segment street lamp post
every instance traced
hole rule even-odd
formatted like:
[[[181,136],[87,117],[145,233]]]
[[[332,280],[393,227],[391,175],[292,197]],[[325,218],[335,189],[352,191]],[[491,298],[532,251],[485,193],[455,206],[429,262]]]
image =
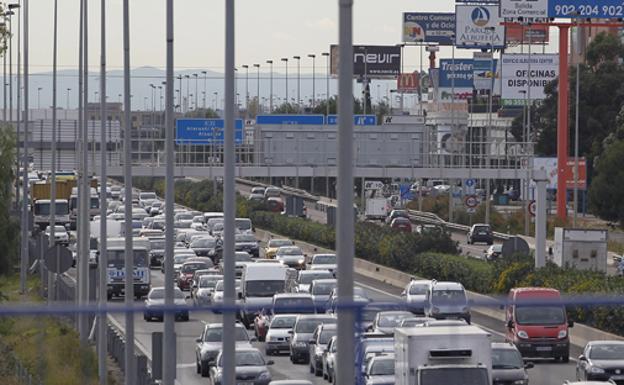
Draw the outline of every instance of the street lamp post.
[[[188,112],[190,108],[190,75],[184,75],[185,79],[187,79],[187,88],[186,99],[185,112]]]
[[[204,81],[203,100],[203,109],[206,110],[206,101],[207,83],[207,71],[201,71],[201,72],[204,76]]]
[[[314,54],[308,54],[308,58],[312,58],[312,106],[314,109],[315,105],[315,95],[316,97],[315,88],[315,61],[316,55]]]
[[[299,56],[293,56],[293,59],[297,60],[297,106],[298,110],[301,110],[301,105],[300,86],[300,63],[301,57]]]
[[[281,61],[285,62],[285,98],[287,104],[288,102],[288,58],[281,58]]]
[[[67,88],[66,91],[66,104],[65,117],[66,121],[68,117],[67,114],[70,107],[70,93],[72,89],[71,88]]]
[[[248,119],[249,115],[249,93],[248,88],[249,66],[247,65],[242,65],[242,69],[243,67],[246,71],[245,88],[245,111],[246,109],[245,115]]]
[[[40,98],[41,92],[43,88],[42,87],[38,87],[37,90],[37,109],[39,110],[41,109],[40,104]]]
[[[257,68],[257,99],[256,97],[257,106],[256,115],[260,114],[261,113],[260,96],[260,65],[261,64],[257,63],[252,65],[256,68]]]
[[[214,107],[215,113],[218,109],[218,93],[216,90],[214,93],[213,91],[214,99]]]
[[[197,110],[198,108],[198,79],[199,77],[197,73],[192,74],[192,75],[195,79],[195,98],[194,109]]]
[[[267,60],[266,63],[270,65],[270,90],[269,105],[270,103],[269,113],[273,113],[273,60]]]
[[[329,106],[329,102],[330,74],[330,55],[328,52],[324,52],[320,55],[326,57],[326,110],[326,115],[328,116],[330,111]]]

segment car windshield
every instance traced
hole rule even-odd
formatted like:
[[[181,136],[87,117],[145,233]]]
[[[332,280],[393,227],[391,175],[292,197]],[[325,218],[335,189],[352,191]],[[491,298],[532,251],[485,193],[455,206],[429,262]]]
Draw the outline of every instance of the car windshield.
[[[123,268],[125,265],[125,250],[108,250],[107,253],[108,257],[108,261],[109,267]],[[133,250],[134,260],[134,267],[147,267],[147,254],[148,254],[146,250]]]
[[[395,375],[395,363],[394,359],[383,359],[377,359],[372,362],[370,369],[370,375],[375,375],[379,376],[386,375]]]
[[[385,314],[381,315],[378,322],[378,326],[383,327],[395,327],[399,325],[400,321],[404,318],[406,318],[406,315],[400,314]]]
[[[394,211],[393,211],[391,216],[394,218],[401,217],[408,217],[408,213],[406,211],[396,210]]]
[[[523,359],[519,352],[514,349],[496,349],[495,347],[492,351],[492,365],[493,369],[520,369],[524,367]]]
[[[620,344],[601,344],[592,346],[589,353],[589,358],[595,360],[621,360],[624,355],[624,345]]]
[[[180,220],[191,220],[193,219],[193,215],[189,213],[180,213],[175,216],[175,219],[179,221]]]
[[[93,209],[99,208],[99,205],[100,201],[98,197],[91,197],[90,200],[90,208]]]
[[[39,215],[44,216],[50,215],[50,211],[51,203],[35,203],[35,215]],[[56,202],[56,215],[67,215],[69,212],[69,208],[68,203],[64,202]]]
[[[435,304],[443,305],[447,305],[466,304],[466,299],[465,292],[462,290],[434,290],[432,296],[432,302]]]
[[[329,279],[333,278],[333,275],[329,272],[323,272],[305,273],[304,275],[303,271],[301,274],[300,272],[299,281],[298,279],[299,284],[308,284],[312,283],[313,280],[320,279]]]
[[[224,223],[222,222],[218,222],[212,226],[212,230],[215,231],[222,231],[224,227]]]
[[[224,289],[224,284],[223,280],[219,280],[221,281],[218,281],[215,287],[215,291],[223,291]],[[241,284],[240,280],[236,280],[235,285],[237,291],[240,290]]]
[[[156,240],[150,240],[150,246],[151,250],[164,250],[165,246],[165,240],[161,240],[160,239]]]
[[[239,234],[235,236],[235,242],[245,242],[247,243],[252,242],[256,242],[256,240],[254,236],[249,234]]]
[[[336,329],[331,329],[327,330],[323,330],[319,338],[319,344],[327,345],[332,337],[336,335]]]
[[[281,280],[269,280],[265,281],[246,281],[246,293],[248,297],[271,297],[276,294],[284,292],[285,286],[285,281]]]
[[[274,239],[275,240],[270,240],[268,244],[268,247],[272,248],[276,248],[284,246],[289,246],[293,244],[294,243],[290,240],[286,240]]]
[[[206,269],[212,267],[212,265],[206,262],[199,262],[195,263],[186,263],[182,266],[181,271],[184,273],[191,273],[197,270],[202,269]]]
[[[490,227],[488,226],[475,226],[475,232],[488,232],[490,231]]]
[[[215,288],[217,284],[217,282],[223,279],[223,276],[217,275],[207,275],[205,276],[201,276],[199,280],[199,287],[202,288]]]
[[[244,230],[250,230],[252,227],[251,220],[249,219],[244,218],[242,219],[235,219],[235,226],[237,229]]]
[[[191,241],[190,248],[215,248],[216,246],[216,240],[213,238],[202,238]]]
[[[165,228],[165,221],[154,220],[151,225],[152,228],[155,229],[164,230]]]
[[[55,234],[64,233],[68,232],[67,231],[67,229],[65,227],[61,226],[54,226],[54,230]],[[51,234],[51,230],[50,226],[47,226],[45,232],[49,234],[50,232]]]
[[[296,316],[282,317],[280,317],[276,316],[276,318],[275,316],[271,322],[270,327],[270,328],[281,329],[291,329],[294,325],[296,320]]]
[[[560,325],[565,323],[565,309],[561,306],[537,306],[533,307],[525,306],[517,306],[515,311],[516,313],[516,319],[518,324],[527,325]]]
[[[375,309],[367,309],[365,308],[362,313],[362,321],[365,322],[373,322],[379,312],[379,310]]]
[[[334,288],[336,287],[336,283],[335,281],[327,282],[320,282],[316,281],[318,282],[314,282],[312,287],[311,294],[316,295],[329,295]]]
[[[421,371],[421,385],[438,385],[442,384],[447,385],[489,385],[490,383],[488,376],[487,368],[445,368],[445,370],[438,370],[433,368],[431,369],[425,369]]]
[[[150,293],[148,297],[152,300],[160,299],[164,299],[165,294],[165,290],[160,288],[158,289],[153,289]],[[179,290],[174,290],[174,294],[176,299],[185,299],[185,295],[182,291],[178,289]]]
[[[302,314],[307,313],[315,313],[314,303],[312,298],[279,298],[275,300],[275,306],[273,310],[275,314],[284,313],[288,314],[294,312]]]
[[[211,328],[207,328],[204,337],[204,342],[221,342],[223,338],[223,331],[221,327],[215,327]],[[235,327],[235,335],[236,341],[248,341],[249,339],[246,331],[241,327]]]
[[[239,252],[235,253],[235,258],[236,262],[252,262],[253,260],[251,256],[248,253],[244,252],[242,253]]]
[[[260,353],[253,351],[245,352],[247,351],[240,352],[236,352],[236,367],[247,366],[264,366],[265,362],[263,358]]]
[[[334,255],[318,255],[313,258],[312,264],[336,264],[336,256]]]
[[[297,322],[295,326],[295,332],[300,333],[313,333],[317,326],[321,324],[335,324],[336,320],[332,318],[317,318],[313,319],[302,319]]]
[[[300,248],[298,247],[282,247],[278,250],[277,254],[279,255],[296,256],[301,255],[303,254]]]
[[[409,294],[414,295],[424,295],[426,294],[429,287],[429,285],[425,284],[412,284],[409,289]]]
[[[174,257],[174,264],[181,264],[185,261],[193,256],[194,255],[179,255]]]
[[[139,197],[140,197],[141,201],[142,200],[156,199],[156,194],[154,193],[140,193]]]

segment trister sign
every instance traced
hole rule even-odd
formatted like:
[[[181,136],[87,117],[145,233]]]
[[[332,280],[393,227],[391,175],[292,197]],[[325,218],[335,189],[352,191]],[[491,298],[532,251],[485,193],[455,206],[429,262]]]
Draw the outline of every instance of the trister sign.
[[[453,13],[403,13],[403,33],[402,42],[415,43],[421,42],[430,43],[437,43],[440,45],[453,45],[452,38],[455,32],[456,24],[456,15]]]
[[[361,78],[365,76],[370,79],[377,78],[393,78],[399,75],[401,67],[401,48],[397,46],[354,45],[353,48],[353,65],[354,77]],[[337,44],[330,47],[331,75],[338,75],[339,52]]]
[[[503,48],[505,41],[505,27],[501,25],[502,19],[499,15],[499,7],[491,5],[456,5],[456,46],[460,48]]]
[[[541,100],[546,98],[544,90],[545,86],[550,82],[558,78],[559,59],[558,54],[534,54],[530,55],[531,59],[530,70],[529,72],[529,54],[502,54],[502,98],[506,105],[523,105],[526,98],[530,97],[531,100]]]

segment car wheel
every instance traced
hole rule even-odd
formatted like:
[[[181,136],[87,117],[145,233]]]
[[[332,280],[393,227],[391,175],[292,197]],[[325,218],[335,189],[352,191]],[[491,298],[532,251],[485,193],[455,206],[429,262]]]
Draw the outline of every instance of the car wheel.
[[[201,372],[201,368],[200,364],[196,359],[196,370],[197,374],[200,374]]]
[[[564,363],[568,363],[569,361],[569,354],[567,354],[561,357],[561,361]]]
[[[209,375],[209,371],[208,366],[203,364],[203,363],[204,362],[200,363],[200,373],[202,377],[208,377]]]
[[[150,322],[150,317],[148,317],[148,316],[144,314],[144,321],[149,322]]]
[[[315,373],[315,370],[312,364],[311,365],[310,363],[309,368],[310,373]]]
[[[318,371],[320,370],[315,370],[315,376],[320,377],[321,377],[323,373],[322,370]]]
[[[267,356],[271,356],[273,354],[272,350],[268,349],[265,349],[265,355]]]
[[[188,313],[183,316],[183,321],[184,321],[188,322],[190,318],[189,319],[189,315]]]

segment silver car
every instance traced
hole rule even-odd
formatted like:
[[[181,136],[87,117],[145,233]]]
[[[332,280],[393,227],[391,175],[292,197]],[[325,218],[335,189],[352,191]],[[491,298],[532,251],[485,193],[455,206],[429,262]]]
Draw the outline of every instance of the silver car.
[[[237,349],[235,353],[235,375],[237,384],[254,385],[268,385],[271,381],[272,377],[267,367],[269,365],[273,365],[273,361],[265,361],[258,349],[252,348]],[[220,353],[215,362],[211,365],[209,373],[212,385],[222,385],[222,377],[223,363],[222,354]]]
[[[330,339],[330,340],[327,346],[327,350],[324,352],[322,360],[323,362],[323,378],[327,380],[332,383],[335,377],[335,363],[337,352],[337,337],[335,336]]]
[[[425,302],[427,293],[432,285],[432,281],[428,280],[413,280],[407,284],[404,290],[401,294],[401,296],[405,301],[407,305],[409,310],[416,314],[424,314]]]
[[[223,280],[223,275],[203,275],[199,277],[197,287],[195,290],[194,299],[196,306],[203,306],[208,305],[212,303],[212,295],[214,292],[217,282]]]
[[[439,282],[433,281],[431,286],[427,294],[425,302],[425,316],[438,319],[456,318],[463,319],[470,325],[471,319],[470,310],[465,290],[462,284],[457,282]]]
[[[365,376],[365,385],[393,385],[395,382],[395,358],[394,354],[381,354],[373,357],[366,363]]]
[[[301,270],[305,268],[305,255],[301,249],[297,246],[282,246],[277,250],[275,259],[280,261],[283,264],[289,267]]]
[[[291,336],[290,332],[295,324],[297,314],[279,314],[272,317],[265,339],[266,342],[265,347],[265,354],[268,356],[279,353],[284,351],[288,352],[290,348],[289,340]]]
[[[199,338],[196,339],[195,356],[196,354],[196,368],[198,373],[205,377],[209,376],[210,364],[214,364],[222,347],[223,335],[223,325],[219,322],[205,325]],[[251,348],[250,342],[256,339],[250,339],[244,327],[240,324],[236,324],[234,337],[237,350],[242,349]]]
[[[377,313],[376,317],[371,328],[375,333],[390,335],[394,334],[394,329],[399,326],[402,319],[406,318],[410,318],[414,315],[412,313],[405,311],[382,311]]]
[[[506,342],[496,342],[491,344],[492,348],[492,379],[493,385],[515,384],[520,385],[528,385],[529,380],[527,369],[534,367],[532,363],[524,363],[521,353],[518,350],[512,343]]]
[[[296,286],[294,289],[295,292],[302,293],[309,293],[310,285],[313,280],[320,279],[331,279],[335,276],[328,270],[303,270],[299,272],[296,281]]]
[[[309,270],[329,270],[335,277],[337,270],[337,261],[336,254],[316,254],[312,256],[310,263],[308,267]]]

